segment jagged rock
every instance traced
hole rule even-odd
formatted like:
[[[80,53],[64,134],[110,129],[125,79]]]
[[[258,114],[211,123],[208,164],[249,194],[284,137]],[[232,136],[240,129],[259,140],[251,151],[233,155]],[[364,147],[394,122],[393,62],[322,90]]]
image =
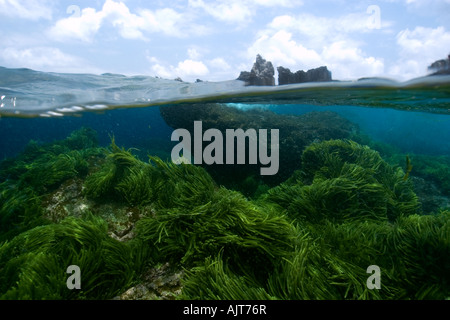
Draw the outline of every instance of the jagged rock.
[[[298,83],[311,82],[319,82],[332,81],[331,72],[324,66],[317,68],[308,70],[307,72],[300,70],[294,73],[291,72],[289,68],[280,67],[277,68],[279,76],[278,80],[278,84],[281,85]]]
[[[246,85],[253,86],[274,86],[275,82],[274,73],[275,73],[274,68],[271,62],[264,59],[258,54],[256,58],[256,62],[254,64],[251,72],[243,71],[237,79],[238,80],[246,81]]]
[[[183,82],[183,80],[179,77],[178,77],[174,79],[174,81]]]
[[[249,85],[251,76],[251,73],[247,71],[242,71],[237,79],[238,80],[244,81],[247,85]]]
[[[428,69],[429,71],[434,72],[430,75],[450,75],[450,54],[449,54],[447,59],[444,59],[436,61],[429,66]]]

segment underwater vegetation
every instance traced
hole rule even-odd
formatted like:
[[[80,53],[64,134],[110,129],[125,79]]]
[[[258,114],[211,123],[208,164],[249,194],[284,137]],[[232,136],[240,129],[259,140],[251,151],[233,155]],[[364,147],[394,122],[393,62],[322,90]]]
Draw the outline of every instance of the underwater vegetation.
[[[206,104],[183,104],[171,106],[160,107],[161,116],[168,125],[174,129],[184,128],[194,136],[193,121],[202,121],[202,128],[204,132],[209,129],[218,129],[225,135],[226,130],[232,128],[240,128],[245,131],[249,129],[265,129],[270,130],[275,128],[279,130],[279,154],[282,155],[279,160],[279,172],[273,176],[261,176],[257,165],[209,165],[204,167],[217,183],[242,192],[249,197],[257,191],[258,186],[263,184],[273,187],[288,179],[295,170],[301,169],[299,160],[305,147],[315,141],[323,141],[333,139],[346,139],[359,132],[358,126],[334,112],[327,111],[323,112],[312,112],[302,115],[280,115],[268,110],[260,109],[241,110],[221,104],[208,103]],[[253,176],[254,183],[246,180],[249,176]]]
[[[89,172],[90,161],[103,153],[102,149],[97,147],[97,136],[94,130],[87,128],[81,128],[70,135],[66,140],[43,144],[31,140],[22,153],[15,158],[3,160],[0,164],[0,217],[1,225],[0,242],[35,226],[47,223],[42,217],[43,212],[41,204],[42,197],[58,187],[66,180],[76,177],[85,177]]]
[[[406,164],[405,161],[405,153],[401,152],[399,149],[385,143],[372,141],[366,137],[360,136],[362,143],[369,145],[373,149],[379,151],[380,155],[390,164],[394,166],[398,166],[404,168],[407,174],[407,178],[413,182],[415,191],[420,200],[423,214],[438,213],[440,208],[450,208],[450,156],[446,155],[430,155],[410,153],[406,155]],[[409,173],[407,169],[409,166]]]
[[[46,222],[42,217],[43,212],[41,205],[41,201],[32,188],[21,188],[9,182],[4,182],[0,184],[0,242],[11,238],[27,230],[39,225],[45,224]]]
[[[151,155],[146,162],[136,158],[133,148],[128,150],[117,146],[113,137],[109,148],[98,148],[92,130],[82,129],[64,140],[48,144],[31,143],[18,158],[5,160],[0,167],[0,299],[112,299],[143,283],[149,270],[169,264],[175,271],[183,270],[181,291],[176,299],[447,299],[450,294],[450,210],[438,210],[424,216],[411,178],[418,165],[410,154],[412,169],[408,177],[404,156],[400,167],[388,162],[375,150],[351,140],[337,139],[309,143],[297,160],[300,164],[287,180],[275,186],[259,185],[258,193],[251,198],[218,183],[206,169],[198,166],[167,162]],[[49,209],[44,200],[51,192],[63,192],[71,178],[81,183],[79,196],[86,208],[81,215],[73,213],[57,222],[48,220],[43,212]],[[115,217],[124,206],[131,212],[149,212],[137,217],[129,237],[118,239],[112,237],[111,230]],[[69,290],[66,285],[67,269],[72,264],[81,268],[81,290]],[[372,265],[380,266],[381,274],[381,290],[369,289],[367,268]],[[258,185],[250,171],[242,180],[251,185]],[[107,203],[110,213],[102,214]]]
[[[410,161],[411,169],[411,175],[423,178],[435,183],[441,192],[445,195],[450,195],[450,156],[446,155],[437,155],[413,154],[409,153],[408,157]],[[400,150],[392,146],[379,142],[374,142],[364,141],[372,148],[378,151],[386,161],[393,165],[405,167],[404,163],[405,161],[405,156]]]
[[[263,200],[277,204],[286,209],[291,217],[316,223],[321,222],[325,219],[336,223],[356,219],[369,219],[394,221],[400,216],[418,213],[419,203],[411,182],[404,179],[405,174],[401,168],[394,168],[382,159],[378,152],[350,140],[331,140],[319,143],[313,143],[304,150],[302,157],[302,172],[297,174],[281,185],[269,190]]]
[[[83,219],[67,218],[59,224],[54,224],[38,227],[25,232],[0,246],[0,299],[108,299],[127,288],[131,285],[144,265],[146,257],[145,247],[137,247],[134,242],[123,243],[108,237],[106,222],[91,215]],[[72,265],[77,265],[83,271],[81,285],[83,290],[68,290],[65,279],[68,279],[67,268]]]
[[[14,180],[22,187],[32,187],[37,193],[41,195],[56,187],[61,183],[66,180],[77,175],[84,176],[88,173],[89,166],[88,161],[90,157],[98,155],[101,151],[97,147],[97,141],[96,132],[91,129],[83,128],[72,133],[67,139],[46,144],[41,144],[35,141],[31,141],[17,158],[4,160],[1,164],[0,171],[0,181],[9,180]]]

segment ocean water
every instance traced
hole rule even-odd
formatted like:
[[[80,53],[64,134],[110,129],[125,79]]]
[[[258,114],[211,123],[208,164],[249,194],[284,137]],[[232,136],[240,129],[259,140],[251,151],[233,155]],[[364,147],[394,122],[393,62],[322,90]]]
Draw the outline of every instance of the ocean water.
[[[37,72],[32,70],[0,68],[0,299],[415,299],[446,299],[450,294],[450,76],[426,77],[405,82],[378,79],[265,87],[247,87],[240,81],[187,83],[142,76],[63,74]],[[251,129],[260,130],[279,131],[278,144],[269,147],[275,162],[274,146],[279,148],[277,174],[264,176],[259,171],[266,163],[174,165],[171,156],[179,140],[171,137],[175,129],[186,129],[196,143],[194,121],[202,122],[204,131],[215,128],[225,136],[226,129]],[[67,273],[70,265],[79,266],[82,289],[76,289],[77,273]],[[212,155],[231,152],[222,145]],[[378,266],[372,276],[369,266]],[[249,161],[249,148],[243,149]],[[209,140],[203,139],[203,151]]]

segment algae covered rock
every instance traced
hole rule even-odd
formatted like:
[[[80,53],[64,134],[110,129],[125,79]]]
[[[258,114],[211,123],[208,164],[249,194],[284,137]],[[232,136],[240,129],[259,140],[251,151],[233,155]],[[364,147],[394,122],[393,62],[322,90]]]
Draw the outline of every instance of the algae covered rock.
[[[226,129],[241,129],[245,131],[249,129],[265,129],[270,130],[279,129],[279,169],[276,175],[261,177],[258,165],[203,165],[218,183],[231,188],[241,184],[244,180],[251,176],[270,186],[276,185],[289,178],[294,171],[301,168],[300,158],[305,147],[315,141],[322,141],[332,139],[343,139],[351,137],[359,131],[357,126],[333,112],[312,112],[300,116],[290,115],[280,115],[267,110],[253,109],[245,111],[219,104],[187,104],[160,108],[160,113],[168,125],[175,129],[183,128],[189,131],[194,138],[194,121],[202,121],[202,134],[209,129],[218,129],[225,137]],[[246,150],[247,157],[249,148],[247,143]]]

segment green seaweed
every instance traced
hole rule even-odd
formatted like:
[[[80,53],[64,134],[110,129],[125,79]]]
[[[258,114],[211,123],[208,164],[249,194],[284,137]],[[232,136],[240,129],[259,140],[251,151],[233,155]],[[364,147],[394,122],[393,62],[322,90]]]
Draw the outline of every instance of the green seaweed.
[[[302,156],[303,169],[301,174],[297,173],[295,178],[274,188],[261,198],[262,200],[275,203],[288,212],[291,217],[316,222],[320,222],[324,219],[340,222],[350,219],[369,219],[394,221],[400,216],[418,213],[419,204],[418,199],[414,192],[411,182],[403,180],[404,174],[401,168],[394,168],[384,161],[376,151],[348,140],[331,140],[319,143],[315,143],[306,148]]]
[[[130,168],[141,165],[141,161],[135,158],[131,152],[131,150],[127,150],[118,147],[115,143],[114,137],[111,137],[110,149],[107,155],[106,161],[98,171],[89,175],[86,179],[84,185],[84,194],[93,199],[98,199],[102,198],[107,199],[114,199],[117,195],[116,187],[126,175]],[[119,190],[127,187],[122,184]]]
[[[39,225],[45,224],[46,222],[42,217],[42,212],[41,201],[40,199],[31,188],[21,188],[16,184],[9,182],[0,183],[0,242],[4,240],[10,239],[16,235],[29,229]]]
[[[413,215],[401,218],[396,222],[394,231],[388,239],[388,244],[394,249],[393,254],[397,259],[396,264],[401,279],[406,279],[401,284],[407,292],[408,296],[414,299],[447,299],[450,295],[450,257],[448,253],[450,252],[450,211],[443,211],[439,214],[422,216],[418,215]]]
[[[48,154],[41,157],[37,160],[26,166],[27,170],[24,174],[21,175],[20,180],[23,185],[31,186],[32,187],[41,194],[45,193],[56,188],[63,182],[78,175],[81,176],[87,173],[88,167],[87,161],[83,159],[82,154],[78,151],[69,151],[71,152],[60,154],[56,156]]]
[[[296,171],[283,183],[271,189],[254,177],[248,175],[236,189],[243,190],[245,194],[218,186],[206,169],[188,164],[175,164],[150,155],[149,162],[140,161],[130,149],[119,148],[112,137],[109,149],[96,148],[95,132],[84,129],[70,135],[67,139],[49,144],[30,142],[23,154],[3,162],[0,172],[0,299],[112,299],[142,280],[143,270],[158,263],[167,263],[186,269],[181,299],[232,299],[247,300],[270,299],[444,299],[450,296],[449,262],[450,230],[450,211],[444,211],[426,216],[418,216],[418,200],[412,186],[413,177],[420,174],[434,179],[446,166],[445,162],[433,172],[431,166],[438,158],[427,158],[427,166],[417,155],[410,155],[415,169],[403,171],[404,160],[396,166],[388,163],[374,150],[350,140],[333,140],[314,143],[305,149],[301,158],[301,170]],[[84,194],[91,200],[94,207],[109,202],[109,207],[151,207],[151,213],[137,221],[132,233],[135,238],[121,243],[108,235],[108,223],[88,213],[81,218],[67,218],[53,225],[43,219],[41,198],[56,188],[62,188],[64,180],[83,179]],[[68,265],[78,265],[81,269],[82,290],[69,290],[66,285]],[[382,271],[381,290],[369,290],[366,285],[368,265],[378,265]],[[399,153],[389,160],[400,158]]]
[[[107,233],[107,226],[104,221],[89,214],[83,219],[67,218],[59,224],[37,227],[21,234],[10,241],[0,246],[0,299],[110,299],[132,285],[146,263],[150,263],[148,252],[145,247],[119,242],[109,237]],[[76,265],[80,267],[81,273],[81,290],[71,290],[67,288],[66,281],[69,276],[66,269],[71,265]],[[141,253],[132,252],[139,249]]]
[[[73,133],[64,140],[54,142],[46,144],[40,144],[35,141],[30,141],[22,153],[15,158],[4,160],[0,167],[0,181],[12,180],[19,182],[22,188],[32,187],[39,195],[45,194],[55,189],[62,183],[70,178],[79,177],[84,177],[89,172],[89,159],[99,155],[99,149],[96,148],[97,144],[96,132],[91,129],[81,128]]]
[[[210,201],[191,209],[177,207],[172,209],[160,210],[154,218],[150,217],[142,219],[137,223],[136,232],[139,237],[158,248],[161,258],[175,263],[180,262],[186,267],[195,265],[222,250],[224,259],[228,259],[231,268],[241,273],[248,273],[257,278],[261,278],[271,270],[276,262],[290,252],[297,237],[297,231],[285,216],[268,208],[261,208],[248,201],[239,193],[220,188]]]
[[[188,271],[186,278],[183,282],[183,290],[181,296],[177,299],[184,300],[273,300],[276,298],[269,295],[264,288],[259,287],[257,283],[252,282],[251,278],[237,275],[231,271],[224,263],[221,254],[215,258],[208,257],[201,266],[195,267]]]
[[[156,157],[150,157],[151,163],[154,163],[157,170],[157,178],[154,185],[155,203],[159,208],[168,208],[179,207],[185,210],[194,208],[200,205],[204,205],[210,201],[217,187],[212,179],[205,169],[192,165],[182,163],[178,165],[171,162],[165,162]]]
[[[116,192],[122,196],[126,201],[130,205],[135,206],[139,206],[146,205],[152,203],[154,196],[154,182],[155,170],[152,166],[144,164],[140,166],[134,166],[128,169],[128,171],[125,176],[115,187]]]
[[[404,178],[402,178],[406,181],[408,179],[409,175],[413,168],[413,167],[410,160],[409,156],[407,154],[406,159],[406,164],[405,169],[406,167],[405,173],[406,171]]]

